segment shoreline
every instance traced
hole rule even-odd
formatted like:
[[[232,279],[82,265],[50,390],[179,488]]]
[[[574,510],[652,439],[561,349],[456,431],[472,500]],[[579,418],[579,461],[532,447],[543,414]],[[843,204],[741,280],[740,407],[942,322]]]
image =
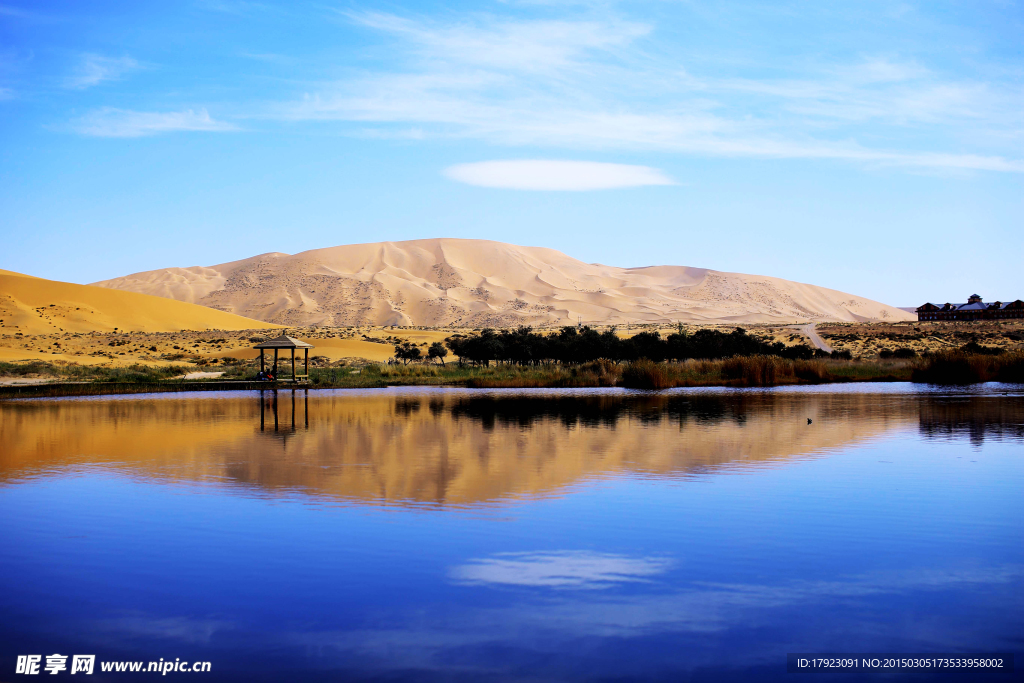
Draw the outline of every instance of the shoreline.
[[[0,386],[0,402],[23,399],[46,398],[77,398],[160,393],[204,393],[220,391],[250,391],[254,392],[300,390],[354,390],[400,388],[453,388],[484,391],[495,389],[591,389],[595,388],[636,390],[654,393],[683,388],[756,389],[769,389],[785,387],[834,386],[839,387],[860,384],[876,384],[909,383],[917,385],[946,386],[971,386],[914,381],[904,378],[884,376],[864,379],[842,379],[834,381],[802,381],[767,384],[751,384],[736,380],[680,384],[660,389],[646,389],[620,385],[578,384],[569,386],[562,383],[532,383],[528,386],[519,382],[415,382],[381,381],[339,385],[281,382],[234,381],[150,382],[95,382],[23,384]]]
[[[427,364],[387,365],[373,364],[357,368],[311,368],[308,380],[296,383],[286,380],[256,381],[250,368],[238,367],[233,377],[184,379],[176,367],[154,371],[136,368],[97,376],[68,376],[66,367],[60,375],[47,373],[25,374],[0,387],[0,400],[37,397],[63,397],[230,390],[331,389],[358,389],[403,386],[464,387],[474,389],[579,388],[616,387],[654,391],[682,387],[718,387],[733,388],[795,386],[873,382],[905,382],[940,385],[967,385],[990,381],[1024,383],[1024,353],[975,354],[956,351],[915,360],[852,361],[827,359],[797,360],[771,355],[736,356],[715,360],[690,360],[679,362],[656,362],[645,359],[623,363],[600,360],[576,364]]]
[[[1009,387],[1022,387],[1021,383],[992,381],[969,384],[946,384],[893,379],[873,379],[829,382],[805,382],[755,386],[732,383],[682,385],[659,390],[633,389],[621,386],[548,386],[526,387],[500,386],[474,387],[466,384],[440,383],[395,383],[355,386],[333,386],[264,382],[210,382],[189,384],[151,383],[120,384],[114,387],[107,383],[87,383],[83,384],[55,383],[26,387],[24,391],[4,392],[10,386],[0,387],[0,402],[36,399],[65,398],[71,399],[156,394],[192,393],[201,394],[221,391],[286,392],[290,390],[310,392],[348,390],[355,392],[371,389],[459,389],[484,393],[496,390],[584,390],[595,389],[633,391],[649,394],[669,393],[679,389],[715,389],[745,392],[756,390],[819,388],[850,388],[859,385],[881,385],[908,384],[915,387],[930,387],[935,389],[962,390],[989,384],[1003,385]]]

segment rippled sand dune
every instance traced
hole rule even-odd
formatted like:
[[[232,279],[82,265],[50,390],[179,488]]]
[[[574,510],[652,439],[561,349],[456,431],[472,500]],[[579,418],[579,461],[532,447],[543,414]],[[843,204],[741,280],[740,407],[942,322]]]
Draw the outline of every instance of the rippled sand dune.
[[[552,249],[464,239],[430,239],[340,246],[295,254],[271,253],[209,267],[165,268],[98,282],[97,286],[149,294],[198,304],[281,325],[456,325],[469,327],[576,323],[578,319],[591,324],[699,322],[753,322],[909,320],[914,317],[901,309],[831,289],[764,276],[729,273],[683,266],[619,267],[584,263]]]

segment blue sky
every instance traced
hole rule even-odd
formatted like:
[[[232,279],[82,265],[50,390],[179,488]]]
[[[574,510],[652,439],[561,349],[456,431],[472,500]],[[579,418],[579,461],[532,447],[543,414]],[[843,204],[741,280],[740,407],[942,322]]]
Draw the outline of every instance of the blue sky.
[[[626,266],[676,264],[771,275],[840,289],[898,305],[962,299],[976,291],[988,300],[1024,297],[1020,256],[1024,249],[1024,10],[1015,2],[704,3],[700,2],[284,3],[214,0],[167,3],[0,2],[0,268],[85,283],[157,267],[214,264],[269,251],[293,252],[348,243],[446,236],[480,238],[556,248],[584,261]]]

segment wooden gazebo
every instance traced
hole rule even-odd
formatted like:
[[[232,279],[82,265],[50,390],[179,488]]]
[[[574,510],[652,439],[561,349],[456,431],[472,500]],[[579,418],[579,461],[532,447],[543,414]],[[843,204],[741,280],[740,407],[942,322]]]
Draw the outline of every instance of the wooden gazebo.
[[[277,370],[278,354],[280,349],[291,349],[292,381],[294,382],[301,378],[308,378],[309,349],[314,348],[314,346],[310,344],[283,334],[281,336],[256,345],[254,348],[260,350],[260,360],[261,372],[265,372],[265,362],[264,351],[268,349],[273,349],[274,353],[274,369]],[[295,349],[304,349],[304,374],[300,375],[296,375],[295,362]]]

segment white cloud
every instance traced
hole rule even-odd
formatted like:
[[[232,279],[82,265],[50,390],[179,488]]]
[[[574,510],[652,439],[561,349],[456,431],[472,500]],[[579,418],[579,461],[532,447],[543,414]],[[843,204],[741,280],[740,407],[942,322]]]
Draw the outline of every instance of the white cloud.
[[[990,141],[1019,138],[1019,112],[1024,100],[1015,90],[983,83],[945,81],[914,61],[880,58],[805,69],[800,78],[752,78],[724,75],[704,79],[688,72],[678,59],[636,43],[651,34],[648,25],[619,21],[525,21],[478,15],[445,24],[378,13],[346,14],[347,18],[395,38],[391,54],[399,70],[372,72],[326,85],[296,102],[278,106],[272,116],[290,120],[334,120],[376,125],[378,130],[359,129],[363,135],[405,137],[410,129],[420,137],[472,138],[507,146],[545,146],[554,148],[652,150],[712,156],[829,159],[931,169],[979,169],[1020,172],[1024,166],[1012,147],[998,146],[996,154],[971,150],[965,138]],[[913,149],[898,148],[913,139]],[[870,148],[857,140],[871,140]]]
[[[449,64],[458,63],[479,68],[493,67],[518,71],[548,71],[580,65],[580,61],[588,52],[611,50],[623,46],[651,32],[648,25],[630,22],[557,21],[550,20],[465,22],[447,26],[427,24],[384,13],[355,13],[346,15],[356,22],[400,37],[423,57]]]
[[[986,121],[1003,125],[1010,122],[1020,102],[1012,98],[1007,99],[982,83],[940,81],[928,71],[914,64],[903,64],[877,60],[853,65],[832,67],[804,79],[719,79],[702,84],[709,91],[762,96],[766,101],[759,103],[762,110],[779,101],[785,111],[816,123],[829,122],[835,124],[860,123],[869,121],[900,126],[916,123],[950,124],[970,120],[975,124]]]
[[[669,559],[648,557],[631,558],[626,556],[585,551],[554,551],[530,553],[501,553],[489,558],[475,559],[451,569],[448,575],[459,582],[513,585],[556,588],[607,588],[618,583],[643,581],[650,577],[667,571],[674,563]]]
[[[120,137],[124,138],[139,137],[174,131],[193,131],[222,132],[238,130],[234,125],[212,119],[205,109],[173,112],[142,112],[110,108],[102,108],[72,122],[72,129],[81,134],[99,137]]]
[[[547,160],[509,160],[505,161],[490,161],[455,165],[445,169],[444,174],[452,179],[475,186],[525,190],[580,191],[635,187],[651,185],[669,185],[676,184],[659,170],[645,166],[579,161]]]
[[[65,87],[72,89],[85,89],[107,81],[119,80],[125,73],[139,68],[138,62],[127,56],[119,58],[109,58],[94,54],[84,54],[72,75],[65,80]]]

